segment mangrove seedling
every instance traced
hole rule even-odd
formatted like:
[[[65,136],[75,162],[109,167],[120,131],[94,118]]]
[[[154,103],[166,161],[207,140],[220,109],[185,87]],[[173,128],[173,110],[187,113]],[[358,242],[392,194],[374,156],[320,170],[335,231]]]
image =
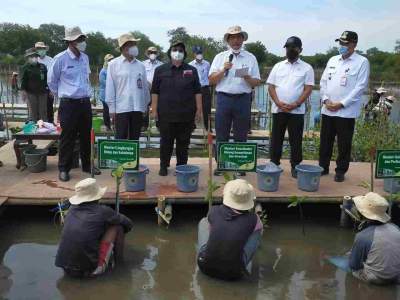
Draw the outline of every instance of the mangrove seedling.
[[[222,185],[215,182],[211,179],[209,179],[207,183],[207,192],[205,198],[206,202],[208,202],[209,206],[209,211],[211,207],[213,202],[213,195],[215,191],[219,189]],[[222,184],[226,184],[229,181],[235,179],[235,174],[231,174],[228,172],[224,172],[223,175],[224,179],[224,183]]]
[[[121,180],[124,174],[124,167],[121,165],[118,166],[118,167],[111,172],[111,176],[115,178],[116,182],[116,210],[118,214],[119,212],[119,190],[121,182]]]
[[[305,199],[306,201],[306,197],[290,196],[289,199],[290,203],[287,208],[296,207],[296,205],[299,209],[299,213],[302,226],[302,231],[304,237],[305,235],[305,228],[303,211],[302,207],[302,203]]]

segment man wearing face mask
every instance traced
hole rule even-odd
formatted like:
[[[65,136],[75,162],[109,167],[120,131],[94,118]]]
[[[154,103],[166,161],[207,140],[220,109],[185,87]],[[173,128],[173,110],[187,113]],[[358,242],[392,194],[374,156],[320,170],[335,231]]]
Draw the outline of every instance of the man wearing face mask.
[[[208,61],[203,58],[203,50],[201,46],[194,46],[192,49],[194,56],[194,60],[188,63],[197,69],[198,74],[201,86],[202,98],[202,106],[203,116],[204,128],[208,131],[208,118],[211,111],[211,95],[208,77],[208,74],[210,69],[210,65]],[[210,129],[212,132],[211,128]]]
[[[157,48],[153,46],[152,46],[147,49],[146,54],[146,56],[149,58],[143,62],[145,66],[146,70],[146,75],[148,83],[148,85],[151,91],[151,87],[154,75],[154,72],[157,67],[163,64],[158,58],[159,52]],[[142,125],[145,130],[149,127],[149,110],[147,110],[143,117],[143,125]],[[150,104],[148,105],[151,105],[151,101]]]
[[[370,71],[368,59],[355,52],[358,40],[358,36],[356,32],[350,31],[344,31],[339,39],[335,40],[340,43],[339,55],[332,57],[328,62],[320,80],[321,91],[320,91],[323,104],[322,111],[322,122],[320,134],[319,165],[324,169],[321,175],[325,175],[329,173],[329,168],[335,137],[337,137],[338,151],[334,181],[339,182],[344,181],[344,176],[349,167],[351,152],[352,139],[354,131],[355,119],[359,117],[363,103],[362,98],[364,91],[368,86],[369,72]]]
[[[51,65],[53,62],[53,58],[47,55],[47,51],[49,50],[49,46],[45,45],[45,43],[43,42],[36,42],[34,46],[39,56],[38,58],[38,62],[43,64],[46,66],[47,70],[49,70]],[[49,91],[47,98],[47,116],[48,122],[54,123],[54,113],[53,109],[54,97]]]
[[[119,36],[118,41],[119,49],[122,55],[114,59],[109,63],[106,84],[106,101],[109,107],[110,115],[115,125],[117,139],[139,140],[143,119],[143,114],[148,109],[148,105],[150,101],[150,93],[146,76],[146,70],[144,64],[137,59],[139,52],[137,42],[141,40],[136,38],[130,33]]]
[[[146,70],[146,75],[150,88],[152,83],[154,75],[154,70],[159,66],[163,64],[164,63],[157,59],[159,54],[158,50],[156,47],[152,46],[146,50],[146,56],[149,58],[143,62],[145,66]]]
[[[228,29],[224,36],[224,40],[229,46],[229,50],[219,53],[212,62],[209,74],[209,80],[211,85],[216,85],[216,114],[215,119],[216,139],[217,143],[229,141],[231,128],[233,127],[233,137],[235,142],[246,142],[251,118],[251,93],[253,88],[260,84],[260,76],[258,64],[254,55],[249,52],[242,49],[243,44],[248,38],[247,32],[243,31],[240,26],[233,26]],[[218,176],[223,174],[215,169],[214,175]],[[246,172],[240,172],[239,175],[244,176]]]
[[[175,140],[176,140],[176,155],[177,165],[182,165],[187,164],[188,158],[188,149],[195,118],[200,121],[202,114],[202,105],[201,88],[196,68],[184,62],[187,55],[184,43],[180,41],[173,42],[167,52],[170,62],[162,65],[155,70],[151,93],[152,95],[152,117],[159,120],[160,140],[160,176],[167,176]]]
[[[267,82],[269,86],[268,91],[273,101],[272,106],[272,131],[270,147],[270,153],[271,161],[279,166],[282,153],[282,147],[286,130],[288,130],[291,155],[290,153],[291,171],[292,177],[297,178],[295,167],[302,161],[302,142],[304,122],[305,106],[305,102],[311,94],[314,83],[314,73],[312,68],[309,64],[302,61],[299,56],[302,51],[302,41],[296,36],[289,37],[284,45],[287,59],[276,64],[272,69],[269,75]]]
[[[66,28],[64,40],[69,48],[54,57],[54,61],[48,72],[48,84],[50,91],[60,99],[60,105],[58,114],[62,130],[61,133],[59,147],[59,160],[58,164],[59,172],[59,179],[62,181],[69,181],[70,177],[69,173],[72,167],[73,151],[75,144],[75,140],[79,135],[80,154],[83,173],[91,173],[90,156],[90,131],[92,127],[92,113],[90,100],[91,90],[89,79],[90,70],[88,57],[84,52],[86,48],[86,37],[78,26],[71,28]],[[102,172],[94,167],[94,174],[98,175]]]
[[[38,58],[39,56],[34,48],[26,50],[25,55],[27,59],[27,63],[23,66],[22,71],[21,86],[23,100],[27,100],[29,115],[29,120],[36,122],[39,120],[47,121],[47,70],[45,65],[38,62]]]

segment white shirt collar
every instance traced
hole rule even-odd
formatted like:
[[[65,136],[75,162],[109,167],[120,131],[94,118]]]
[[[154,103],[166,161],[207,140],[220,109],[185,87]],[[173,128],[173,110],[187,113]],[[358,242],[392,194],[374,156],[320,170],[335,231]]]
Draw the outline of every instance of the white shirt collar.
[[[348,58],[344,59],[343,58],[342,54],[341,56],[340,54],[339,60],[345,61],[346,60],[352,60],[354,57],[356,53],[355,50]]]
[[[125,56],[121,54],[122,60],[123,62],[127,62],[131,64],[136,62],[138,60],[135,58],[131,61],[128,60]]]
[[[71,51],[69,47],[68,46],[67,50],[66,50],[71,59],[77,59],[77,56]]]
[[[301,59],[299,57],[294,63],[290,63],[288,59],[287,58],[284,62],[287,64],[300,64],[301,63]]]

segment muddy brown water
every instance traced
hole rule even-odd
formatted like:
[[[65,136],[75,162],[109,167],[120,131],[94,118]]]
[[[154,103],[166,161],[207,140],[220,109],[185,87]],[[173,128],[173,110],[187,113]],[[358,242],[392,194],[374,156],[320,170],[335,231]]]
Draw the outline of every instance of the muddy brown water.
[[[254,261],[252,276],[236,282],[226,282],[210,278],[198,272],[195,261],[195,249],[197,238],[197,223],[206,212],[205,207],[183,208],[174,208],[174,217],[170,228],[159,228],[156,223],[156,217],[151,207],[124,208],[122,211],[133,219],[135,225],[133,231],[126,236],[125,255],[125,263],[112,272],[100,278],[88,280],[78,280],[65,277],[62,271],[53,265],[60,233],[60,228],[52,224],[52,214],[48,212],[48,208],[8,208],[0,218],[0,299],[140,299],[300,299],[400,299],[400,289],[396,287],[384,287],[370,286],[355,279],[325,262],[321,257],[325,254],[341,254],[350,249],[355,233],[350,229],[339,229],[337,216],[306,218],[306,235],[303,236],[297,214],[286,209],[270,213],[269,227],[265,229],[261,248]],[[277,259],[277,251],[282,253],[282,257],[273,269]]]

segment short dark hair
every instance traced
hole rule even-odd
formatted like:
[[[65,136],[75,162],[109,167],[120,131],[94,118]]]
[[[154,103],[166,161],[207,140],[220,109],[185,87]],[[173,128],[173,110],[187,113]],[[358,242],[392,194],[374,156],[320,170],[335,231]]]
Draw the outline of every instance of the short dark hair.
[[[171,51],[173,47],[181,46],[183,48],[184,52],[184,56],[183,61],[186,59],[187,55],[185,44],[182,42],[179,41],[171,43],[171,45],[167,52],[167,55],[170,60],[171,58]]]

